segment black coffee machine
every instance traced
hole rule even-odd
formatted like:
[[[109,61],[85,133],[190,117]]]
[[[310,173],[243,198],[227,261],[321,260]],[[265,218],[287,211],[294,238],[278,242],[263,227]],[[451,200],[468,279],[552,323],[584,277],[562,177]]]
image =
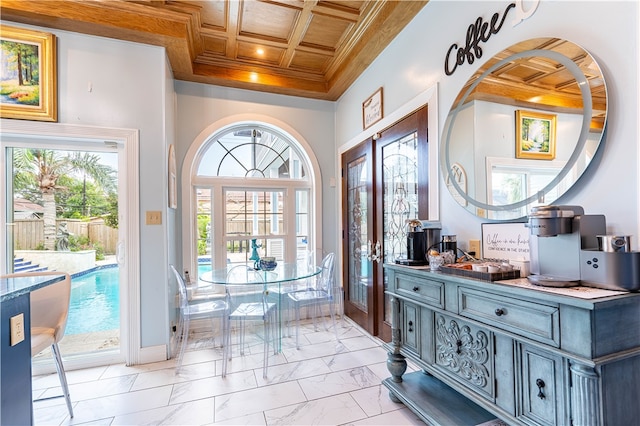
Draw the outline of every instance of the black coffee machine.
[[[434,242],[438,241],[441,227],[440,222],[430,221],[422,221],[418,219],[407,220],[407,258],[401,258],[394,260],[398,264],[414,266],[428,265],[427,254],[427,250]]]

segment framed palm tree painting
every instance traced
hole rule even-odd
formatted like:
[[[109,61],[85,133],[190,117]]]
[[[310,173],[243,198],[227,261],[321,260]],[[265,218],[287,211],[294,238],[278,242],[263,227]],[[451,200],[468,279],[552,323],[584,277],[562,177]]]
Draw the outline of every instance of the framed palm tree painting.
[[[0,25],[0,117],[5,118],[45,121],[57,121],[56,39],[54,34]]]

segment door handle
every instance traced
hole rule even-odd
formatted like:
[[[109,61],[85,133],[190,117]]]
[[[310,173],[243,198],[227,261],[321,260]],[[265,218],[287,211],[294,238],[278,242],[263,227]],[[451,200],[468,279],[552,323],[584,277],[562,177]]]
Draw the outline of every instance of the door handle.
[[[371,241],[370,239],[368,242],[368,253],[367,259],[370,261],[374,261],[379,263],[382,259],[381,258],[381,245],[379,241],[376,242],[374,246]]]
[[[125,260],[126,259],[125,252],[125,246],[123,241],[120,241],[116,246],[116,260],[119,266],[124,266]]]

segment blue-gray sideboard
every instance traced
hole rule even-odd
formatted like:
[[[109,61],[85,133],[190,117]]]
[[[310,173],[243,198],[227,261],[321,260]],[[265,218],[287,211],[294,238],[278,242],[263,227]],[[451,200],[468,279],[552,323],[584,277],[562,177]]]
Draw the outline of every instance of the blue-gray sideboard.
[[[638,425],[640,414],[640,293],[617,292],[579,287],[568,289],[540,289],[523,279],[507,282],[490,282],[396,265],[385,265],[392,312],[392,342],[385,345],[389,352],[387,363],[391,376],[383,381],[393,399],[404,403],[429,424],[478,424],[497,417],[512,425]],[[407,358],[421,369],[406,374]]]

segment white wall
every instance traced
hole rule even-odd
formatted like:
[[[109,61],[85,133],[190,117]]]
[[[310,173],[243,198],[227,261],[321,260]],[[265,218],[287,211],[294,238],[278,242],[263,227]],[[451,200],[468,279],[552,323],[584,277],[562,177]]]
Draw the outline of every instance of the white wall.
[[[337,188],[331,186],[331,178],[336,178],[335,160],[336,154],[334,140],[334,102],[322,101],[207,85],[176,80],[177,106],[177,143],[176,155],[178,166],[178,176],[182,174],[183,160],[188,149],[200,133],[213,123],[230,117],[251,114],[273,118],[277,122],[286,123],[301,135],[310,146],[320,166],[322,182],[322,224],[323,252],[337,251],[336,231],[340,225],[337,200]]]
[[[431,0],[417,16],[336,103],[336,141],[338,150],[361,132],[361,102],[382,85],[384,89],[384,112],[388,115],[428,88],[438,84],[439,124],[430,123],[430,132],[442,133],[448,112],[462,86],[483,62],[510,45],[531,38],[552,36],[567,39],[585,48],[599,63],[607,80],[609,105],[607,128],[603,145],[590,169],[559,203],[583,205],[587,214],[605,214],[609,232],[633,235],[633,246],[638,250],[640,237],[639,161],[640,155],[638,132],[638,35],[639,31],[638,16],[639,3],[635,1],[558,1],[542,0],[532,17],[513,27],[509,17],[501,30],[482,45],[483,56],[475,65],[463,64],[450,77],[444,73],[444,58],[451,44],[464,45],[467,28],[480,16],[487,22],[496,11],[502,15],[510,1],[469,1]],[[440,177],[440,218],[443,224],[443,233],[457,234],[461,247],[471,238],[481,238],[481,220],[459,206],[448,192]],[[526,0],[525,8],[534,2]]]
[[[171,124],[172,117],[167,117],[166,97],[170,98],[173,90],[172,79],[168,72],[163,48],[85,35],[46,28],[34,27],[3,21],[7,25],[35,29],[52,33],[57,36],[58,101],[58,123],[139,130],[140,162],[140,234],[141,256],[140,268],[141,334],[141,347],[152,347],[166,344],[168,326],[166,309],[157,309],[168,305],[166,290],[168,268],[157,266],[167,264],[167,229],[166,160],[168,143],[172,143]],[[163,212],[163,225],[147,226],[144,222],[144,215],[146,210],[158,210]]]

